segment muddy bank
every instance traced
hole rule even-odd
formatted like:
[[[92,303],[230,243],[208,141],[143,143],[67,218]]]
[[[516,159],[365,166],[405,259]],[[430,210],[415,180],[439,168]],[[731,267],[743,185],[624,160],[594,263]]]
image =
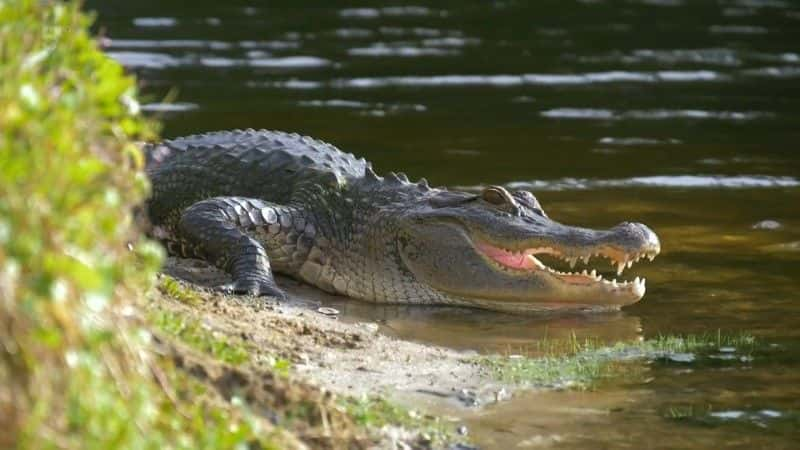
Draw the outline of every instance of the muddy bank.
[[[181,295],[164,295],[151,305],[156,312],[197,321],[203,329],[225,340],[241,342],[246,346],[247,360],[268,367],[285,366],[293,379],[298,383],[343,397],[359,399],[370,398],[384,399],[409,409],[413,416],[430,417],[427,412],[434,411],[457,441],[468,439],[458,434],[468,432],[461,419],[465,413],[511,397],[510,388],[504,383],[497,381],[485,366],[477,363],[476,353],[414,342],[390,336],[381,320],[365,321],[341,317],[324,293],[286,278],[277,280],[290,296],[288,301],[278,302],[274,299],[224,295],[213,291],[212,287],[228,281],[226,274],[198,260],[169,258],[163,270],[195,299],[181,301]],[[403,448],[404,444],[425,449],[426,432],[416,433],[412,430],[382,426],[380,448]],[[258,379],[261,375],[239,377],[244,387],[248,378]],[[219,392],[227,397],[230,388]],[[210,374],[220,369],[209,369]]]
[[[485,368],[474,363],[474,353],[406,341],[387,336],[379,331],[380,325],[374,322],[347,322],[340,320],[331,308],[325,308],[309,294],[310,288],[282,277],[279,282],[288,292],[291,300],[279,303],[271,299],[221,295],[208,291],[206,300],[190,307],[177,303],[168,306],[195,315],[220,333],[240,336],[249,341],[263,354],[290,360],[295,373],[332,391],[347,395],[384,395],[401,401],[409,399],[451,402],[455,405],[471,406],[490,403],[508,395],[508,388],[492,381]],[[164,272],[176,278],[207,289],[226,280],[226,275],[201,261],[169,258]]]

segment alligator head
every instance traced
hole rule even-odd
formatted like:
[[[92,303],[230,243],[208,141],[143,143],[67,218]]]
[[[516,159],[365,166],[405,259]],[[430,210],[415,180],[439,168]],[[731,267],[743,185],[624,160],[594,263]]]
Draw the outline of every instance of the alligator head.
[[[604,257],[609,259],[617,275],[643,257],[652,260],[660,252],[660,242],[655,233],[643,224],[625,222],[605,231],[567,226],[549,219],[534,196],[528,191],[509,192],[504,187],[492,186],[477,194],[436,190],[423,200],[424,204],[406,213],[400,229],[399,252],[403,263],[416,279],[454,302],[492,309],[516,311],[570,308],[579,309],[614,309],[639,301],[645,293],[645,280],[637,277],[631,281],[608,280],[587,266],[593,258]],[[588,268],[579,272],[571,272],[566,266],[573,268],[579,261]]]

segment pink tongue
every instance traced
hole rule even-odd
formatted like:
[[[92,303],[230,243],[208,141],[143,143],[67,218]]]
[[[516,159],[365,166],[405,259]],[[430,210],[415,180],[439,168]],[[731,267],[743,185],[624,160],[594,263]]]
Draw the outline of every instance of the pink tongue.
[[[532,260],[522,253],[518,254],[513,254],[504,250],[485,244],[481,243],[477,245],[481,251],[500,264],[510,268],[521,269],[534,269],[536,267]]]

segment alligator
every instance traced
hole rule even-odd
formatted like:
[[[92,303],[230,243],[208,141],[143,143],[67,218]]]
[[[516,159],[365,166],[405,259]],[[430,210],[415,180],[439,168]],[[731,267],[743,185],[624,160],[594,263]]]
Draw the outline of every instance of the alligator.
[[[533,193],[491,185],[476,193],[431,187],[424,178],[412,183],[404,173],[376,174],[370,163],[325,142],[294,133],[248,129],[197,134],[145,145],[146,171],[153,188],[146,205],[153,236],[163,241],[171,255],[203,259],[228,273],[232,281],[217,287],[228,293],[287,298],[275,281],[273,272],[281,273],[331,293],[379,303],[457,305],[504,311],[541,311],[557,309],[612,310],[639,301],[645,293],[645,280],[620,281],[607,279],[596,270],[570,271],[579,260],[587,267],[592,257],[607,257],[618,274],[642,258],[652,259],[660,252],[660,240],[651,229],[640,223],[623,222],[605,231],[569,226],[550,219]]]

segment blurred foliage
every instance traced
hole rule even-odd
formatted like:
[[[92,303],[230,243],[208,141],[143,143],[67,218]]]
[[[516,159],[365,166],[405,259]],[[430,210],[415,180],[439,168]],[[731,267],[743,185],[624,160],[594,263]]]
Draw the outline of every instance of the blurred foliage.
[[[155,125],[140,116],[134,80],[123,73],[121,66],[101,53],[87,31],[90,21],[75,3],[32,0],[0,0],[0,249],[0,430],[0,448],[226,448],[274,445],[259,438],[266,423],[255,419],[243,407],[225,402],[223,406],[181,399],[170,380],[183,376],[149,350],[150,334],[136,324],[141,293],[152,287],[162,256],[161,248],[141,238],[131,213],[148,192],[142,156],[134,141],[155,138]],[[281,448],[291,447],[290,441],[281,441]]]

